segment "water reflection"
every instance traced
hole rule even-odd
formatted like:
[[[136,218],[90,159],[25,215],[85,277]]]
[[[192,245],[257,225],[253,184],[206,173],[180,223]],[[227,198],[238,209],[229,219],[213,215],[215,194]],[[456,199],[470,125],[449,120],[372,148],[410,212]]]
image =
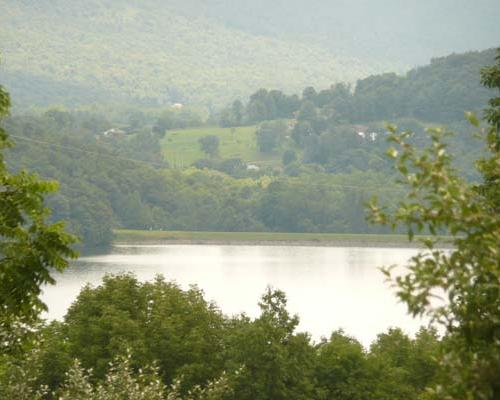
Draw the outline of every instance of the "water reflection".
[[[226,314],[245,312],[252,316],[258,315],[257,301],[268,285],[284,290],[288,295],[290,312],[298,313],[301,319],[300,329],[310,332],[315,339],[328,335],[334,330],[341,328],[367,345],[380,333],[391,326],[400,326],[410,333],[414,332],[420,324],[406,315],[404,306],[397,304],[394,296],[377,267],[383,265],[402,264],[415,253],[415,249],[369,248],[356,248],[244,246],[184,245],[130,245],[113,247],[108,254],[84,257],[76,262],[63,274],[58,276],[58,285],[46,288],[43,298],[49,307],[48,318],[61,318],[84,284],[88,282],[97,286],[105,273],[132,272],[141,280],[150,280],[157,274],[163,274],[168,280],[174,280],[186,289],[191,284],[197,284],[206,294],[207,299],[215,301]]]

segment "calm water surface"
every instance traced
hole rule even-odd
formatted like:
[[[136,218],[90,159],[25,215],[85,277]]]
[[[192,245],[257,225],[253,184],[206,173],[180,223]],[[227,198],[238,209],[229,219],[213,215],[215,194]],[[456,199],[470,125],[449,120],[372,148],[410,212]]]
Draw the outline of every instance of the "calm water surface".
[[[215,301],[224,313],[229,314],[244,312],[252,316],[259,315],[258,300],[268,285],[284,290],[287,294],[289,310],[300,315],[300,330],[309,331],[316,340],[323,336],[328,337],[332,331],[341,328],[367,346],[380,333],[392,326],[399,326],[409,333],[414,333],[422,323],[407,316],[405,307],[397,302],[392,290],[377,267],[382,265],[403,264],[416,253],[416,249],[386,248],[283,247],[267,246],[179,245],[124,245],[113,247],[109,254],[79,258],[65,273],[57,276],[57,285],[46,287],[43,298],[49,308],[47,317],[51,319],[61,319],[85,283],[98,285],[104,273],[132,272],[141,280],[150,280],[158,273],[186,288],[191,284],[197,284],[205,293],[207,299]]]

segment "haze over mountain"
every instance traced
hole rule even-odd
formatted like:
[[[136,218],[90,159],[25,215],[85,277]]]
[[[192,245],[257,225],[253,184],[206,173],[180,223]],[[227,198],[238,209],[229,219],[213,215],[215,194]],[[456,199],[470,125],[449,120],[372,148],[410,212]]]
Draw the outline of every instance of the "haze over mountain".
[[[220,22],[227,26],[255,34],[297,40],[302,42],[319,44],[337,55],[347,55],[364,61],[382,62],[403,66],[414,66],[428,63],[431,58],[451,53],[482,49],[499,45],[500,34],[500,2],[493,0],[478,0],[473,2],[462,0],[317,0],[275,0],[271,2],[266,0],[218,0],[212,1],[187,0],[179,2],[172,2],[178,11],[187,15],[203,15]]]
[[[90,0],[83,2],[63,0],[3,0],[0,27],[2,63],[0,73],[17,106],[45,106],[56,103],[71,105],[109,102],[138,103],[150,105],[178,102],[220,106],[237,97],[245,97],[259,87],[271,87],[291,92],[309,85],[324,87],[339,81],[353,82],[374,73],[391,70],[402,70],[414,65],[427,63],[431,57],[458,51],[481,49],[498,45],[493,38],[500,38],[500,3],[494,0],[464,1],[384,1],[304,0],[249,1],[243,0],[166,0]]]

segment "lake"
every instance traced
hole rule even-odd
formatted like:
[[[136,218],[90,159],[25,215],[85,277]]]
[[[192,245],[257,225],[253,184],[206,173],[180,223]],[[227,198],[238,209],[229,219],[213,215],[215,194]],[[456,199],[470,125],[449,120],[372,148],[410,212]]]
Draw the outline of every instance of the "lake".
[[[393,291],[377,267],[394,264],[403,265],[418,250],[401,248],[334,247],[265,246],[209,245],[116,245],[107,254],[82,257],[62,274],[57,275],[57,285],[45,287],[42,298],[50,308],[46,318],[61,319],[70,305],[76,298],[82,286],[88,282],[97,286],[105,273],[133,272],[140,280],[151,280],[156,274],[160,274],[186,288],[191,284],[197,284],[205,293],[206,299],[215,301],[225,314],[234,314],[244,312],[251,316],[259,315],[258,301],[268,285],[286,291],[289,311],[299,314],[300,322],[299,330],[310,332],[315,340],[329,336],[332,331],[342,328],[367,346],[382,332],[391,327],[400,327],[410,334],[414,333],[422,323],[408,316],[404,305],[398,303]]]

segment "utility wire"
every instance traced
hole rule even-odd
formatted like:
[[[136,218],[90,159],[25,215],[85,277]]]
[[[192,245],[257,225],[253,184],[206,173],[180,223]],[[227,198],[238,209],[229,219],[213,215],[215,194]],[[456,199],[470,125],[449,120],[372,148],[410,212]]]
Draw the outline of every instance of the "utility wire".
[[[72,146],[63,145],[31,138],[23,136],[9,134],[9,137],[12,137],[35,143],[59,148],[71,151],[77,151],[82,153],[95,155],[101,157],[117,159],[124,161],[134,162],[158,167],[166,167],[167,164],[148,161],[139,160],[120,156],[97,152],[83,149]]]
[[[381,189],[380,187],[373,187],[357,185],[352,185],[329,183],[316,183],[288,181],[289,182],[282,182],[286,185],[299,186],[306,188],[313,186],[320,187],[346,189],[361,189],[365,191],[373,191],[375,190],[385,192],[399,192],[397,193],[405,192],[404,188],[399,189],[393,188],[395,189],[391,189],[385,188]],[[274,182],[280,182],[279,180]]]
[[[72,146],[63,145],[31,138],[19,135],[14,135],[10,134],[9,137],[19,138],[26,141],[45,145],[72,151],[77,151],[82,153],[95,155],[100,157],[104,157],[124,161],[134,162],[157,167],[166,167],[166,164],[140,160],[119,156],[111,155],[83,149]],[[404,192],[404,189],[390,189],[386,188],[382,189],[378,187],[371,187],[359,185],[338,184],[332,183],[314,183],[308,182],[304,183],[291,180],[286,182],[282,182],[286,185],[299,186],[306,188],[311,186],[318,187],[322,187],[332,189],[354,189],[366,191],[375,190],[385,192],[397,192],[399,193]],[[278,181],[274,181],[272,183],[283,183]]]

